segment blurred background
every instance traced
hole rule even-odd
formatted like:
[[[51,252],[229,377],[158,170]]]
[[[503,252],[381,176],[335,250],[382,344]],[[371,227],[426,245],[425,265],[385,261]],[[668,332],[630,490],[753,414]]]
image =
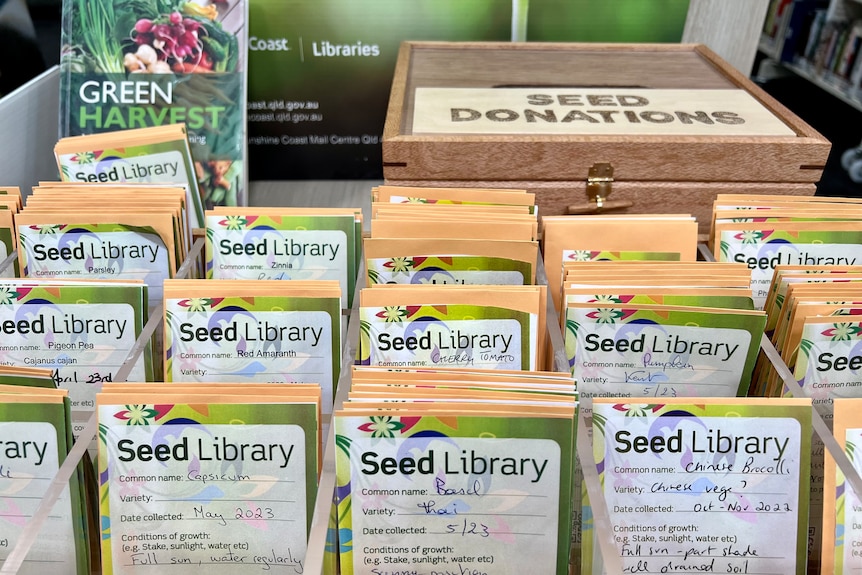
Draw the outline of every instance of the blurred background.
[[[250,0],[250,31],[261,36],[294,33],[298,30],[324,30],[329,37],[338,39],[340,26],[355,30],[375,26],[375,40],[387,49],[384,58],[377,59],[372,67],[333,65],[320,69],[277,58],[285,56],[271,53],[249,53],[249,68],[277,66],[281,74],[252,75],[249,81],[249,99],[266,99],[285,91],[278,78],[294,75],[297,85],[305,85],[319,97],[326,92],[346,99],[344,85],[355,98],[361,92],[379,103],[376,108],[364,110],[363,120],[381,131],[395,51],[399,39],[507,40],[510,33],[511,0],[438,0],[432,5],[425,1],[379,0],[362,2],[338,0]],[[689,0],[515,0],[530,9],[525,33],[529,41],[680,42]],[[862,184],[852,181],[841,163],[841,155],[862,143],[862,111],[809,79],[786,69],[762,41],[751,74],[752,79],[830,140],[834,146],[817,194],[840,196],[862,196]],[[15,54],[0,60],[0,95],[59,62],[61,42],[61,0],[0,0],[0,55]],[[301,158],[293,162],[288,176],[271,166],[285,166],[268,155],[284,153],[281,148],[269,150],[251,145],[249,159],[251,180],[296,178],[300,179],[381,178],[380,158],[372,152],[343,157],[344,150],[327,150],[319,162]],[[343,124],[353,112],[350,105],[331,101],[328,118]],[[772,0],[770,10],[779,5],[824,4],[825,0]],[[249,126],[249,136],[268,133],[276,127],[259,124]],[[324,134],[331,126],[321,126]]]

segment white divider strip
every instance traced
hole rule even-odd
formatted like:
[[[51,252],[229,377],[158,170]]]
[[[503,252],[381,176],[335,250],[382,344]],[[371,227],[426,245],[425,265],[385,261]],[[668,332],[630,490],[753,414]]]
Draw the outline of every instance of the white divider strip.
[[[595,537],[604,562],[604,573],[611,575],[620,575],[624,574],[622,560],[613,539],[613,532],[607,502],[601,487],[596,465],[591,438],[584,413],[585,407],[592,414],[592,398],[580,399],[580,408],[578,414],[577,449],[580,460],[584,478],[584,482],[590,502],[593,518]]]
[[[187,279],[188,276],[192,267],[195,263],[198,256],[201,252],[205,243],[203,238],[198,238],[193,244],[187,255],[187,256],[175,275],[175,279]]]
[[[699,243],[697,247],[698,253],[702,256],[704,261],[711,262],[716,262],[715,257],[706,245],[706,244]]]
[[[623,566],[612,535],[613,531],[607,504],[601,488],[592,449],[591,434],[584,415],[585,410],[592,412],[592,399],[579,399],[576,446],[577,455],[580,461],[583,475],[583,483],[586,487],[594,520],[594,528],[596,539],[604,561],[605,571],[608,575],[623,575]],[[549,330],[555,370],[570,373],[564,340],[557,311],[550,293],[547,302],[547,313],[546,324]],[[554,288],[548,284],[544,262],[540,256],[537,271],[537,283],[547,285],[549,290]],[[572,505],[579,505],[581,501],[575,500]],[[580,566],[575,566],[576,573]]]
[[[550,337],[551,348],[553,355],[553,366],[558,372],[570,373],[570,369],[568,365],[568,360],[565,353],[565,345],[561,330],[559,329],[560,323],[559,317],[550,290],[559,288],[549,285],[543,260],[540,253],[538,257],[536,273],[536,281],[537,285],[543,285],[547,286],[548,290],[546,306],[546,324]]]
[[[4,260],[0,261],[0,273],[4,272],[8,268],[10,267],[17,258],[17,251],[13,250]]]
[[[812,426],[816,434],[823,442],[826,449],[832,457],[857,496],[862,496],[862,479],[843,450],[835,439],[832,432],[817,409],[812,404]],[[790,394],[796,398],[810,398],[806,392],[793,375],[768,337],[763,333],[761,340],[760,347],[781,378]],[[714,256],[705,245],[699,243],[698,250],[706,261],[715,261]],[[828,408],[824,403],[824,409],[831,409],[831,404]]]
[[[857,495],[862,495],[862,478],[834,437],[832,432],[817,409],[812,406],[812,425],[815,432],[823,442],[825,447],[843,473],[847,481]],[[777,371],[791,395],[798,398],[809,398],[806,392],[783,362],[776,349],[764,334],[761,341],[761,348]],[[826,404],[822,404],[825,409],[831,409]],[[829,495],[824,493],[824,497]]]
[[[336,478],[336,451],[334,423],[334,412],[341,409],[351,386],[351,369],[354,362],[359,343],[359,303],[361,286],[365,285],[365,272],[364,259],[360,259],[352,307],[350,311],[347,329],[347,336],[342,348],[341,370],[334,398],[333,417],[324,438],[323,463],[310,528],[305,560],[304,573],[324,575],[325,554],[330,515],[335,496]],[[335,540],[335,553],[338,554],[338,542]]]

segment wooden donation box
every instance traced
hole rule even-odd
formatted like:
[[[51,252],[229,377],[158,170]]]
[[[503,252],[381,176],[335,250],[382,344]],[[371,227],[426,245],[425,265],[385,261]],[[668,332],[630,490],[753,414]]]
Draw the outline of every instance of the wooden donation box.
[[[690,213],[698,218],[701,234],[708,231],[712,200],[717,193],[812,195],[826,162],[831,143],[704,45],[670,44],[588,44],[404,42],[400,48],[383,136],[383,172],[387,184],[414,186],[515,188],[536,192],[541,214],[622,213]]]

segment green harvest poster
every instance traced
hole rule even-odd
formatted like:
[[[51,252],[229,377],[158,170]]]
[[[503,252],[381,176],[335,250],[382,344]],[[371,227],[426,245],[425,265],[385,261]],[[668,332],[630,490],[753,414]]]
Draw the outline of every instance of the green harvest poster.
[[[243,205],[247,203],[245,184],[247,179],[245,129],[247,0],[63,0],[59,128],[59,137],[66,137],[180,123],[186,124],[202,204],[208,208],[217,205]],[[99,163],[107,163],[113,157],[101,157]],[[137,181],[161,181],[148,177]]]

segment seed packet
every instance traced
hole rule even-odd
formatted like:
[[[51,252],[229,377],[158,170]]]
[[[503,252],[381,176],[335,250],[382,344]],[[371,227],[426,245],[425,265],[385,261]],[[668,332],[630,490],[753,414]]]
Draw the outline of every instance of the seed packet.
[[[337,282],[331,280],[279,282],[263,282],[255,280],[169,280],[165,282],[164,319],[165,341],[164,382],[299,383],[315,383],[320,386],[326,412],[330,413],[341,364],[341,322],[340,291]]]
[[[54,151],[62,181],[96,184],[145,183],[176,184],[183,186],[186,193],[186,204],[189,208],[192,227],[203,227],[203,207],[198,187],[185,123],[174,124],[101,133],[63,137],[56,143]]]
[[[218,563],[208,567],[218,573],[269,570],[302,571],[317,490],[319,463],[320,396],[306,386],[268,385],[268,392],[257,386],[152,386],[148,392],[135,383],[129,387],[116,384],[98,396],[101,536],[104,573],[125,573],[146,566],[174,564],[173,570],[190,572],[205,563]]]
[[[535,218],[530,205],[474,204],[449,204],[443,203],[425,204],[372,202],[371,209],[372,220],[377,218],[379,214],[390,216],[430,214],[440,216],[450,217],[455,214],[493,214],[499,217],[518,219],[528,217]]]
[[[521,285],[535,283],[535,274],[538,257],[538,242],[497,240],[427,239],[399,238],[395,239],[368,238],[363,241],[367,284],[452,284]]]
[[[542,286],[405,286],[380,284],[360,291],[360,326],[359,363],[389,367],[443,366],[517,370],[536,370],[544,363],[546,308],[546,288]]]
[[[581,397],[624,397],[641,399],[675,397],[729,397],[745,395],[749,386],[766,319],[764,313],[752,310],[623,303],[568,303],[565,332],[566,351]]]
[[[340,208],[309,210],[262,208],[224,208],[206,213],[206,269],[208,278],[219,279],[338,280],[341,289],[343,309],[352,305],[357,269],[357,254],[361,246],[361,220],[357,219],[357,209]]]
[[[177,269],[178,254],[175,239],[174,216],[169,213],[72,213],[60,214],[48,212],[29,213],[26,209],[16,219],[20,248],[19,257],[23,277],[77,279],[129,279],[143,281],[148,287],[149,306],[157,310],[162,298],[162,285],[165,279],[173,276]]]
[[[654,214],[630,216],[548,216],[543,218],[543,254],[548,282],[555,308],[561,312],[562,265],[567,261],[590,261],[613,255],[613,259],[636,260],[667,260],[692,261],[696,260],[697,240],[697,223],[691,216]]]
[[[430,390],[424,399],[408,399],[393,391],[392,398],[404,398],[404,403],[376,405],[372,402],[350,400],[335,416],[336,442],[339,452],[336,462],[339,533],[352,545],[340,545],[341,573],[367,573],[367,565],[405,563],[412,569],[471,569],[481,564],[504,564],[519,571],[564,574],[569,572],[575,403],[570,398],[557,408],[541,403],[525,404],[534,393],[520,393],[522,399],[486,396],[471,403],[449,402]]]
[[[142,282],[37,280],[0,280],[0,331],[3,335],[0,345],[0,361],[7,365],[49,368],[55,384],[69,391],[72,412],[92,413],[96,392],[102,382],[112,381],[131,351],[142,331],[147,319],[147,288]],[[153,381],[155,377],[152,351],[149,345],[131,368],[130,377],[140,381]]]
[[[799,399],[714,398],[664,399],[634,403],[612,398],[593,399],[593,475],[597,474],[604,503],[585,498],[584,548],[581,573],[600,573],[603,565],[597,550],[598,537],[611,538],[609,545],[617,550],[624,571],[659,572],[766,572],[805,575],[807,566],[809,471],[812,426],[810,400]],[[594,507],[604,504],[613,532],[596,532]]]
[[[758,309],[764,309],[774,268],[780,265],[833,266],[850,266],[860,263],[858,259],[858,247],[862,240],[858,219],[854,209],[855,203],[837,199],[833,202],[811,201],[798,201],[800,217],[771,218],[772,209],[766,203],[765,217],[715,220],[710,237],[710,244],[718,261],[732,261],[744,263],[752,270],[752,289]],[[784,207],[774,213],[793,214],[792,209]],[[715,202],[723,201],[720,196]],[[822,214],[818,220],[818,211]]]

